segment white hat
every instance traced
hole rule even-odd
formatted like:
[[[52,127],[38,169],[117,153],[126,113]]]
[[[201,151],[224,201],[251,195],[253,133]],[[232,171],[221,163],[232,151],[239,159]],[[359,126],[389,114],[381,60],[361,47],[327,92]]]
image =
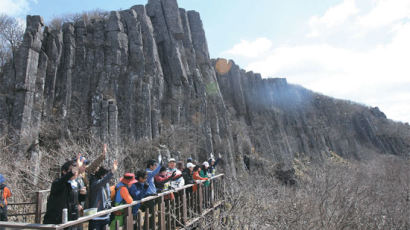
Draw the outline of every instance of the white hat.
[[[209,164],[206,160],[202,165],[206,166],[204,167],[209,167]]]
[[[188,163],[187,163],[186,167],[188,168],[195,167],[195,165],[190,162]]]
[[[170,162],[176,162],[175,158],[171,158],[167,161]]]

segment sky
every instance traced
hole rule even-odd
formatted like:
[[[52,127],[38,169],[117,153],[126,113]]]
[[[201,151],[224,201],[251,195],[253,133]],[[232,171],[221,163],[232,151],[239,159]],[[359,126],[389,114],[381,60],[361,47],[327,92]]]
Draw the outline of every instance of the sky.
[[[317,92],[337,98],[350,100],[370,106],[378,106],[390,119],[410,123],[410,0],[256,0],[178,0],[180,7],[200,12],[206,32],[211,56],[229,58],[246,70],[260,73],[265,77],[285,77],[291,83],[300,85]],[[26,14],[40,14],[47,22],[56,16],[96,9],[111,10],[126,9],[136,4],[145,4],[148,0],[70,0],[0,0],[0,12],[20,18],[23,22]]]

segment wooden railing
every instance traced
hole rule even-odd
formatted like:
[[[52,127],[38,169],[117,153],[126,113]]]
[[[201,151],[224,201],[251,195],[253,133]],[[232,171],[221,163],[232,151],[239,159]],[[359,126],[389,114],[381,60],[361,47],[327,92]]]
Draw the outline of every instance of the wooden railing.
[[[42,215],[46,213],[45,212],[46,199],[50,191],[51,190],[43,190],[35,192],[35,196],[34,201],[28,202],[18,202],[10,203],[8,204],[9,208],[9,211],[8,216],[11,217],[33,217],[34,215],[34,222],[37,223],[41,223],[42,217]]]
[[[124,225],[122,229],[133,230],[133,229],[142,230],[157,229],[161,230],[180,229],[187,228],[194,225],[202,218],[223,204],[224,200],[224,174],[213,177],[209,180],[209,185],[205,186],[204,182],[194,185],[189,185],[153,196],[145,198],[140,201],[135,201],[131,204],[123,205],[99,212],[94,215],[82,217],[76,220],[57,225],[49,225],[39,224],[37,213],[41,217],[41,207],[45,207],[43,203],[39,204],[37,201],[36,216],[36,224],[5,222],[0,222],[0,228],[27,229],[52,229],[57,230],[75,226],[82,225],[95,218],[107,215],[117,211],[124,213]],[[138,213],[135,217],[132,213],[132,207],[138,204],[147,204],[147,202],[154,202],[154,208],[146,208]],[[174,194],[175,199],[169,199],[171,193]],[[118,225],[117,223],[116,229],[121,229]],[[39,201],[44,198],[40,197]]]

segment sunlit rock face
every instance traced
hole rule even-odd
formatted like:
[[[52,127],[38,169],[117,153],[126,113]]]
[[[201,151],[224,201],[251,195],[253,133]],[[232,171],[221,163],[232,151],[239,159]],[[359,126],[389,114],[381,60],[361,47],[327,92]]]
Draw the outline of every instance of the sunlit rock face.
[[[248,159],[258,157],[290,164],[295,156],[303,155],[318,159],[332,151],[346,157],[359,157],[368,152],[376,152],[403,155],[409,154],[409,126],[390,122],[377,108],[370,108],[320,95],[298,86],[288,84],[286,79],[264,79],[258,74],[244,71],[232,62],[221,59],[211,60],[201,19],[199,13],[178,8],[176,0],[150,0],[146,6],[138,5],[126,10],[110,12],[107,16],[89,20],[83,19],[68,23],[57,29],[47,27],[40,16],[27,16],[27,27],[23,42],[14,59],[6,68],[0,77],[0,135],[9,135],[11,142],[18,143],[17,151],[23,156],[37,143],[41,124],[47,122],[55,122],[62,131],[62,137],[80,133],[87,133],[115,145],[126,139],[136,141],[143,139],[150,140],[160,137],[164,131],[173,127],[185,127],[196,135],[191,154],[198,159],[205,160],[211,152],[222,155],[227,173],[234,175],[252,165]]]

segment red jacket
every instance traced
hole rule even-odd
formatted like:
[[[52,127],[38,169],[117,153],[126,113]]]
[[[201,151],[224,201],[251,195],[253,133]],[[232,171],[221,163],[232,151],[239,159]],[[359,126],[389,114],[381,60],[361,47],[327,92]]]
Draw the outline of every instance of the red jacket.
[[[205,181],[209,179],[207,178],[200,177],[198,170],[197,172],[194,172],[193,177],[194,180],[205,180]]]
[[[158,174],[154,177],[155,186],[157,189],[157,193],[161,193],[164,189],[166,183],[172,179],[172,175],[166,176],[168,175],[164,175]]]

